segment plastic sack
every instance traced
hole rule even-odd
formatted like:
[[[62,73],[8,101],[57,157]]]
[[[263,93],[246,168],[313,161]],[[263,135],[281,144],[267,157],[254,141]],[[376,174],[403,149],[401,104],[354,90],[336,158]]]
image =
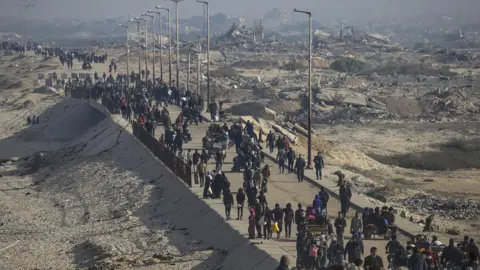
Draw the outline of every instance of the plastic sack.
[[[318,251],[318,247],[316,245],[312,245],[310,248],[309,255],[311,257],[317,257]]]
[[[275,233],[279,232],[279,227],[277,222],[275,222],[272,226],[272,232]]]

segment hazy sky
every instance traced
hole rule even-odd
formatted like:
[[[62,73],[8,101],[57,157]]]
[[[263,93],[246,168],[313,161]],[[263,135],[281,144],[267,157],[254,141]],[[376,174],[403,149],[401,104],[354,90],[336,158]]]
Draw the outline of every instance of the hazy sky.
[[[211,14],[222,12],[234,16],[242,16],[248,18],[259,18],[274,7],[290,12],[294,8],[310,10],[314,13],[314,19],[321,21],[325,19],[342,19],[347,20],[353,17],[364,19],[373,18],[392,18],[400,16],[410,16],[434,12],[447,14],[458,12],[459,10],[480,13],[480,0],[474,0],[210,0]],[[33,3],[37,6],[27,11],[28,16],[37,18],[66,17],[91,19],[96,18],[106,18],[129,15],[134,16],[153,8],[157,5],[163,5],[167,7],[173,7],[173,3],[161,0],[52,0],[0,0],[0,16],[19,16],[20,10],[14,4],[22,4]],[[189,17],[193,15],[202,15],[201,5],[193,0],[184,0],[179,5],[179,17]]]

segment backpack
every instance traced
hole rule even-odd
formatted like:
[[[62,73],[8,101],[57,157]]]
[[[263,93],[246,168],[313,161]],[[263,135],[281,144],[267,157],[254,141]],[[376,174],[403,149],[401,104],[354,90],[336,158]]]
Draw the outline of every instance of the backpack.
[[[311,245],[309,252],[309,256],[312,257],[317,257],[318,253],[318,247],[315,245]]]

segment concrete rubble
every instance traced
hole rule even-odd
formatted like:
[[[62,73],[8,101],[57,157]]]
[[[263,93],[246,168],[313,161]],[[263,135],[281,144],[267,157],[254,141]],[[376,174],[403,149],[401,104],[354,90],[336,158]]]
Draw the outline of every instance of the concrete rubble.
[[[480,214],[480,202],[475,200],[468,200],[444,198],[435,197],[430,195],[416,194],[414,196],[399,200],[395,202],[400,204],[407,208],[419,213],[432,213],[439,216],[444,219],[457,220],[468,220],[477,219]]]

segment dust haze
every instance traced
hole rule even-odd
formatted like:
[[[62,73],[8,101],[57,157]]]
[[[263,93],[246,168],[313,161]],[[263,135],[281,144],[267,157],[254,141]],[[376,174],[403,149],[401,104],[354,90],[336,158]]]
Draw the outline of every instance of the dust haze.
[[[227,0],[212,0],[210,5],[212,14],[220,12],[233,16],[240,16],[248,18],[259,18],[274,7],[288,12],[294,8],[305,9],[312,11],[316,20],[322,21],[327,20],[354,20],[365,21],[388,20],[407,20],[411,17],[423,16],[458,16],[464,19],[474,18],[479,13],[480,2],[472,0],[451,1],[447,0],[425,0],[421,1],[409,0],[398,1],[386,0],[365,0],[361,1],[351,0],[304,0],[300,1],[282,0],[269,0],[265,1],[245,0],[241,1]],[[85,0],[81,1],[73,0],[41,0],[32,2],[27,0],[1,0],[0,16],[11,16],[16,17],[20,16],[20,11],[16,4],[23,4],[32,3],[36,4],[35,10],[28,11],[28,17],[42,19],[46,19],[58,17],[77,19],[93,19],[133,15],[144,12],[145,8],[157,5],[172,6],[170,2],[147,0],[143,1],[109,0]],[[202,7],[193,0],[185,0],[180,6],[180,12],[179,17],[188,17],[202,14]]]

